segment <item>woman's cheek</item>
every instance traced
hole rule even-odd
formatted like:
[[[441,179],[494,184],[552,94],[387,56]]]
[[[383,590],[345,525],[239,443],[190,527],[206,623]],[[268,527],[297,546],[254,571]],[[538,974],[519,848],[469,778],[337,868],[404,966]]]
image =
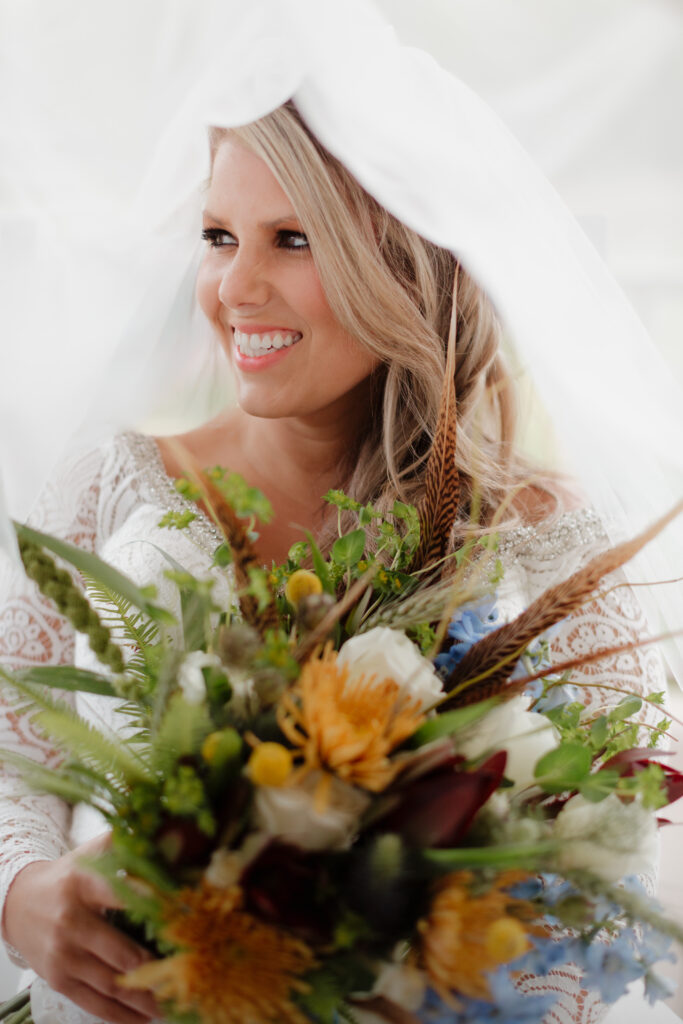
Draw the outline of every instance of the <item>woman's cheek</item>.
[[[218,293],[219,278],[207,264],[206,258],[200,266],[196,281],[195,293],[198,304],[207,318],[212,324],[216,325],[220,304]]]

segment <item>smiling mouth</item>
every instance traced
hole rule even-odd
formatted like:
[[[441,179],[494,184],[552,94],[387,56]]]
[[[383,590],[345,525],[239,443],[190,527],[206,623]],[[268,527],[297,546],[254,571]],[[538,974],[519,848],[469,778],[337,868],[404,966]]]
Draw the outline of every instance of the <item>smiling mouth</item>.
[[[255,333],[251,334],[244,333],[235,327],[233,331],[235,343],[243,355],[254,358],[260,357],[283,348],[288,348],[299,342],[302,337],[302,333],[293,331],[287,332],[280,331],[260,334]]]

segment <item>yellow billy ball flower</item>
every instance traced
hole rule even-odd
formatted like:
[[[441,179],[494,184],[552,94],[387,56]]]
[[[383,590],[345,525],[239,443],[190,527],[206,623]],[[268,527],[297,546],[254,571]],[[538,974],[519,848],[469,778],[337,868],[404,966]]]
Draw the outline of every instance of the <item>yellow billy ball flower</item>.
[[[242,740],[236,730],[228,728],[208,734],[202,745],[201,751],[203,759],[211,766],[221,766],[237,758],[241,752]]]
[[[294,571],[287,581],[285,588],[285,595],[287,599],[292,605],[297,606],[303,598],[312,595],[320,594],[323,589],[320,579],[311,571],[304,569]]]
[[[486,931],[485,943],[487,952],[497,961],[502,964],[508,963],[527,952],[530,946],[524,927],[519,920],[505,915],[493,922]]]
[[[293,760],[293,752],[277,742],[263,742],[255,748],[248,762],[248,772],[254,784],[264,786],[283,786],[292,772]]]

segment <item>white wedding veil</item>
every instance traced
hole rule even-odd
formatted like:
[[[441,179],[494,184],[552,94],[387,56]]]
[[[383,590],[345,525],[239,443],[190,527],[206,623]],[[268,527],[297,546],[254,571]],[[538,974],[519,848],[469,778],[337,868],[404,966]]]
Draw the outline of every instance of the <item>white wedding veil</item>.
[[[243,125],[292,97],[315,134],[384,206],[424,236],[452,250],[492,297],[519,355],[550,411],[565,461],[617,540],[659,517],[683,495],[683,395],[618,286],[555,192],[496,116],[474,93],[423,52],[403,45],[369,0],[231,0],[105,5],[66,0],[55,7],[33,0],[21,5],[4,2],[8,30],[0,41],[0,86],[11,101],[2,130],[0,289],[3,330],[0,393],[0,454],[8,502],[21,515],[70,437],[90,444],[101,430],[141,421],[165,393],[191,403],[200,416],[216,378],[211,341],[193,303],[203,182],[208,172],[207,125]],[[683,519],[678,519],[629,569],[630,578],[649,582],[683,576]],[[683,585],[641,590],[654,630],[683,628]],[[683,648],[670,645],[669,662],[683,680]],[[144,75],[126,76],[129,61],[146,70]]]

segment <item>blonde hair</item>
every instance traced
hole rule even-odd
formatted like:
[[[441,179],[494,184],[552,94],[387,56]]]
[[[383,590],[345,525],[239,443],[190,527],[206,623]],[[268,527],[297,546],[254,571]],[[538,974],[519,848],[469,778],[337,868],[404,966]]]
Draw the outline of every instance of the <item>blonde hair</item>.
[[[369,430],[365,430],[341,471],[340,486],[357,499],[389,511],[395,499],[417,504],[424,490],[424,472],[437,420],[442,390],[456,260],[452,253],[431,243],[399,221],[368,194],[344,166],[324,148],[305,124],[291,101],[253,123],[235,129],[210,129],[211,160],[224,137],[232,137],[263,159],[291,201],[306,235],[329,305],[342,327],[381,362],[373,377]],[[533,472],[517,456],[514,445],[516,418],[514,389],[500,350],[501,326],[490,300],[462,267],[458,267],[456,374],[458,436],[456,462],[460,474],[461,494],[456,534],[469,528],[475,491],[481,524],[489,522],[503,500]],[[521,506],[512,501],[504,521],[508,525],[524,516]],[[539,491],[552,494],[552,486],[543,482]],[[324,547],[333,538],[321,538]]]

